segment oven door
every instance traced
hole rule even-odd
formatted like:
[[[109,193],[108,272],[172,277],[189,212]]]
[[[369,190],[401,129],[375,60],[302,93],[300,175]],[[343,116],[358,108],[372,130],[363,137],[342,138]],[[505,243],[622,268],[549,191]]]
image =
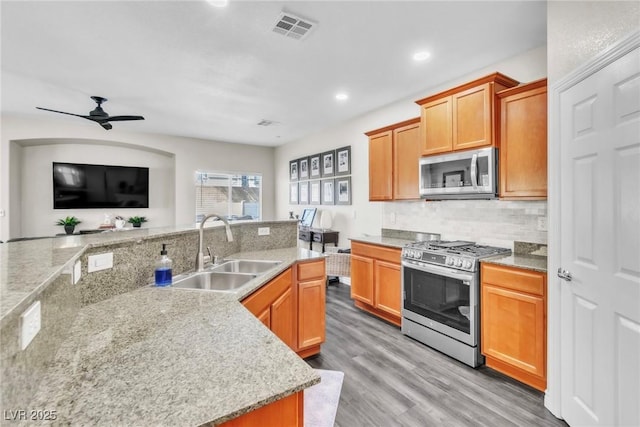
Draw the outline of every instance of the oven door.
[[[479,298],[477,273],[465,272],[435,265],[431,265],[402,260],[403,306],[403,317],[444,334],[471,346],[478,345],[479,308],[478,303]]]

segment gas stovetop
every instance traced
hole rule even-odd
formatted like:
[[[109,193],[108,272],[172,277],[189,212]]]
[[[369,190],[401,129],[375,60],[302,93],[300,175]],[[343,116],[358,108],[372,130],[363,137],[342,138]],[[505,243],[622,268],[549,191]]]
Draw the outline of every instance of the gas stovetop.
[[[454,268],[467,271],[477,271],[478,260],[496,255],[512,253],[510,249],[481,245],[467,241],[419,241],[405,245],[402,251],[402,259],[417,263],[423,263],[443,265]]]

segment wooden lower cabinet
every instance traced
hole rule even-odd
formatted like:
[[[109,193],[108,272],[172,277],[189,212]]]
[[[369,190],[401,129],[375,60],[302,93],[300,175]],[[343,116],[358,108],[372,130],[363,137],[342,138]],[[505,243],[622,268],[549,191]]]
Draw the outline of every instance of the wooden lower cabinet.
[[[298,263],[285,271],[242,301],[243,305],[277,336],[301,357],[305,358],[320,352],[321,345],[325,340],[326,283],[325,260],[321,259]]]
[[[529,270],[483,263],[481,270],[481,347],[486,359],[486,365],[542,391],[546,390],[546,274]]]
[[[401,277],[400,262],[401,250],[373,244],[368,244],[357,242],[352,242],[351,271],[351,296],[356,307],[360,308],[400,327],[401,319]]]
[[[219,425],[223,427],[258,427],[273,426],[302,427],[304,424],[304,409],[303,392],[301,391],[250,412],[239,417]]]
[[[305,358],[319,353],[321,345],[325,340],[326,275],[325,260],[321,259],[297,264],[298,301],[297,308],[297,352],[301,357]]]
[[[243,305],[250,311],[266,326],[270,329],[286,344],[295,351],[296,347],[295,322],[295,301],[293,293],[293,282],[292,269],[289,268],[248,297],[243,300]]]

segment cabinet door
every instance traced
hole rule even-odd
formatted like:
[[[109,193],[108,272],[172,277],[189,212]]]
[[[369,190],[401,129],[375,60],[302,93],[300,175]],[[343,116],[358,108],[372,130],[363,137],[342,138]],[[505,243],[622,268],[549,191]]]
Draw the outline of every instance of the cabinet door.
[[[482,334],[481,338],[483,354],[542,378],[546,378],[545,367],[546,339],[544,298],[483,283],[481,303]],[[509,375],[515,372],[504,372]],[[514,377],[519,378],[516,371]]]
[[[302,350],[309,347],[319,345],[325,341],[325,308],[326,302],[325,297],[326,283],[324,279],[313,280],[299,283],[298,290],[298,351]]]
[[[449,96],[421,105],[422,138],[422,155],[427,155],[447,152],[451,151],[453,147],[452,142],[452,98]]]
[[[393,158],[392,131],[387,131],[369,137],[369,198],[371,201],[390,200],[393,198],[392,190],[393,168]]]
[[[420,124],[417,123],[396,129],[393,133],[394,162],[393,175],[394,190],[393,195],[394,199],[419,199],[419,160],[421,155]]]
[[[292,288],[288,288],[280,297],[275,300],[271,306],[270,327],[273,333],[277,335],[282,341],[295,351],[296,348],[294,316],[295,310]]]
[[[461,92],[452,96],[453,114],[453,150],[463,150],[478,147],[493,145],[492,118],[492,93],[493,95],[492,83],[488,83]]]
[[[351,298],[372,305],[374,304],[373,292],[374,280],[374,271],[373,266],[374,262],[372,259],[356,255],[352,253],[351,260]]]
[[[499,107],[500,111],[500,197],[506,199],[546,199],[547,195],[547,91],[545,86],[501,98]]]
[[[270,306],[265,308],[262,312],[258,313],[254,313],[254,314],[267,328],[271,329],[271,308]]]
[[[399,317],[401,316],[401,278],[400,265],[398,264],[375,260],[375,307],[392,315]]]

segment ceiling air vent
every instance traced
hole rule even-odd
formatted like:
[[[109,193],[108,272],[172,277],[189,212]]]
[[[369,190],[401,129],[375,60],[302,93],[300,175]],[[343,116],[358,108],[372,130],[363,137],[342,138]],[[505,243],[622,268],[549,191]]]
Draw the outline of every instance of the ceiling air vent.
[[[279,17],[273,29],[274,32],[296,39],[301,40],[307,36],[311,30],[317,24],[308,20],[301,18],[289,13],[281,12]]]

